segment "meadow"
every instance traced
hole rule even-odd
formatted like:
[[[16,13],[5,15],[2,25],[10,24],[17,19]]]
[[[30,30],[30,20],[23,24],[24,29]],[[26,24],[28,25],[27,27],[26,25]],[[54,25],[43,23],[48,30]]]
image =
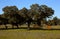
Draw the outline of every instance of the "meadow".
[[[12,29],[0,30],[0,39],[60,39],[60,30],[53,30],[45,29],[47,30],[41,29],[42,30],[36,29],[37,30],[31,29],[33,30],[28,30],[24,28],[22,30],[22,28],[20,29]],[[24,25],[22,26],[24,27]],[[25,26],[26,28],[26,25]],[[0,27],[1,27],[1,26],[0,25]]]

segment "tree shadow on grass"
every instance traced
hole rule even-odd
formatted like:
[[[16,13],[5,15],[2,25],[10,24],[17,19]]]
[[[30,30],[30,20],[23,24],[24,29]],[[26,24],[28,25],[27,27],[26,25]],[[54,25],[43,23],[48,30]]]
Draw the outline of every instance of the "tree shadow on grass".
[[[27,27],[22,27],[18,28],[6,28],[8,29],[4,28],[0,28],[0,30],[10,30],[21,29],[27,29]]]
[[[20,27],[18,28],[6,28],[8,29],[4,28],[0,28],[0,30],[10,30],[21,29],[27,29],[28,31],[28,27]],[[31,26],[29,30],[60,30],[60,29],[49,29],[37,28],[31,28]]]
[[[30,28],[30,30],[60,30],[60,29],[49,29],[37,28]]]

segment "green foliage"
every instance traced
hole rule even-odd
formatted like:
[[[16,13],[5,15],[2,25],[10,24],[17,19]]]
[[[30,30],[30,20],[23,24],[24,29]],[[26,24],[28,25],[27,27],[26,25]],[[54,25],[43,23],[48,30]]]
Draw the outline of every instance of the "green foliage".
[[[30,9],[30,13],[34,15],[30,15],[33,17],[31,18],[35,18],[32,20],[36,20],[38,25],[41,26],[41,24],[42,20],[50,17],[54,14],[54,10],[51,8],[45,5],[32,4]]]
[[[53,15],[54,14],[54,10],[51,8],[45,5],[33,4],[30,6],[30,9],[25,8],[25,7],[19,10],[16,6],[7,6],[2,9],[4,12],[2,15],[2,17],[9,19],[10,20],[8,20],[10,24],[10,22],[19,23],[17,24],[24,22],[28,19],[29,21],[33,22],[31,21],[32,20],[33,20],[39,25],[41,25],[41,22],[43,19],[45,23],[46,20],[46,18],[47,18]],[[31,20],[30,21],[30,18],[31,18],[31,19]],[[45,20],[44,20],[44,19],[45,19]]]
[[[54,16],[52,20],[48,20],[48,24],[53,25],[60,25],[60,19],[56,17],[55,18]]]

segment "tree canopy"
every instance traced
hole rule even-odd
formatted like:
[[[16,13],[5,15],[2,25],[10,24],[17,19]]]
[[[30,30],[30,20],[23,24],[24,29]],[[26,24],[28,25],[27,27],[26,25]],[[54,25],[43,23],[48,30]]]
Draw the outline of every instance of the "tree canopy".
[[[28,22],[30,22],[31,24],[32,20],[35,20],[39,26],[41,24],[41,20],[51,17],[54,14],[54,10],[52,8],[47,6],[47,5],[39,5],[39,4],[33,4],[30,6],[30,9],[28,9],[24,7],[24,8],[21,9],[19,10],[16,6],[7,6],[2,9],[4,13],[2,14],[2,17],[9,19],[9,22],[13,21],[12,22],[18,23],[18,24],[22,22],[24,22],[27,21],[28,18]],[[1,18],[0,18],[1,19]],[[28,24],[29,24],[29,23]]]

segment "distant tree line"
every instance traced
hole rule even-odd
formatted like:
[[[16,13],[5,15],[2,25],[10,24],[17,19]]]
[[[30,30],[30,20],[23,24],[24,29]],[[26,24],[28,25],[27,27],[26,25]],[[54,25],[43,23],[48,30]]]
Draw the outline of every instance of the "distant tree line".
[[[1,10],[3,10],[3,14],[0,15],[0,25],[4,24],[7,30],[7,28],[6,24],[11,24],[13,29],[14,25],[18,27],[16,28],[20,28],[17,26],[20,25],[27,23],[28,27],[29,30],[30,28],[30,24],[33,23],[31,24],[36,24],[41,27],[42,26],[42,22],[46,23],[44,24],[48,23],[48,22],[53,23],[49,21],[52,21],[50,20],[47,22],[46,20],[46,19],[51,17],[54,13],[54,10],[52,8],[45,5],[33,4],[30,6],[30,9],[25,8],[25,7],[19,10],[16,6],[6,6]],[[56,21],[55,17],[54,20]],[[55,22],[55,24],[56,24],[56,23]]]
[[[52,17],[54,18],[52,20],[48,20],[47,23],[47,24],[54,25],[60,25],[60,19],[56,17]]]

